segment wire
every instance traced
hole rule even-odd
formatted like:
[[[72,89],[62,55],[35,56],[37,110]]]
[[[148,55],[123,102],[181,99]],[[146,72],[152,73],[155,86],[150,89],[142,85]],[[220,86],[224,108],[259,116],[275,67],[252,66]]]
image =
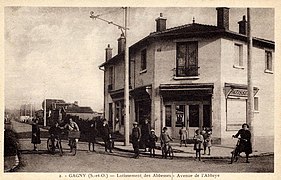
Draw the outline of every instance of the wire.
[[[120,10],[120,8],[116,9],[105,13],[103,13],[98,16],[101,16],[111,14],[116,12]]]

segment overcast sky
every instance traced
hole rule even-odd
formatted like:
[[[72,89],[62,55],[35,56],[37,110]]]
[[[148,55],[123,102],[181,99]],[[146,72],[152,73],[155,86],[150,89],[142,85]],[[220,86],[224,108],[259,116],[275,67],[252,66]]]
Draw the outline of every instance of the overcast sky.
[[[67,102],[71,102],[78,101],[80,106],[89,106],[98,111],[103,108],[103,72],[97,67],[104,62],[105,50],[108,43],[113,47],[113,55],[117,54],[117,40],[120,36],[121,32],[117,27],[108,24],[102,21],[89,18],[91,10],[103,18],[112,21],[123,26],[123,11],[121,7],[93,8],[73,7],[69,8],[55,7],[5,7],[4,15],[5,23],[5,106],[8,108],[19,108],[21,104],[30,103],[35,104],[38,109],[44,98],[58,98],[63,99]],[[181,25],[191,23],[194,16],[196,23],[216,25],[216,8],[137,8],[130,8],[129,15],[129,46],[155,30],[155,20],[161,12],[167,19],[167,28]],[[251,17],[252,21],[253,36],[267,39],[274,40],[274,9],[252,9]],[[230,8],[230,30],[238,32],[238,26],[237,22],[241,20],[243,15],[246,15],[246,8]]]

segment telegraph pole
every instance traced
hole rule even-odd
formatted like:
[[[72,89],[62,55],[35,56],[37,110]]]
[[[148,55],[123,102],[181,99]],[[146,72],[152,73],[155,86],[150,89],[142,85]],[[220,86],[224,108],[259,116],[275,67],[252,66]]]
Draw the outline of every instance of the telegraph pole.
[[[125,127],[125,139],[124,144],[125,146],[129,145],[129,58],[128,41],[128,31],[126,30],[130,29],[126,26],[128,26],[128,18],[127,7],[124,7],[124,19],[125,21],[124,26],[119,25],[111,21],[109,21],[100,17],[102,15],[94,15],[94,12],[90,12],[90,18],[94,19],[98,19],[118,27],[124,35],[125,39],[125,53],[124,51],[125,57],[125,65],[124,78],[125,76],[124,85],[124,95],[125,113],[124,125]]]
[[[248,92],[247,112],[247,117],[246,121],[249,126],[252,134],[252,142],[254,142],[254,138],[253,119],[253,105],[254,101],[253,92],[253,88],[252,69],[252,46],[253,46],[251,30],[251,25],[250,8],[247,8],[247,12],[248,24],[247,29],[248,47],[247,66],[247,70]]]

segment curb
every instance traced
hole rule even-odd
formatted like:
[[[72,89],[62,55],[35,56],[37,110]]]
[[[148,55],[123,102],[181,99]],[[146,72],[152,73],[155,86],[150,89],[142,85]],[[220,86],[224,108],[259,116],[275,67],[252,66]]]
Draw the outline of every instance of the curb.
[[[230,156],[201,156],[201,159],[229,159],[231,158],[231,154],[228,155]],[[274,155],[274,152],[264,152],[266,153],[254,154],[250,154],[249,157],[261,157]],[[176,158],[182,159],[183,158],[187,159],[186,158],[190,159],[191,158],[195,158],[195,153],[194,156],[184,156],[180,155],[174,156],[174,160]],[[134,153],[133,149],[131,150],[121,148],[117,147],[112,148],[120,151]],[[139,153],[145,155],[149,156],[150,154],[146,152],[141,152]],[[103,146],[105,145],[101,142],[97,142],[95,143]],[[162,155],[160,154],[155,154],[156,157],[162,157]]]

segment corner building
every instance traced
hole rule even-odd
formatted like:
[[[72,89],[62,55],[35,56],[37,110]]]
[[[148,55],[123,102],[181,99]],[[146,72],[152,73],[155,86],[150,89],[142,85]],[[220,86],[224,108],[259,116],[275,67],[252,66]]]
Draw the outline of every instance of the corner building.
[[[129,47],[130,73],[130,129],[133,121],[138,121],[141,126],[148,117],[158,136],[165,125],[173,138],[179,138],[178,132],[183,124],[187,129],[189,138],[193,138],[195,129],[206,127],[213,128],[213,143],[227,144],[233,134],[237,132],[246,121],[247,87],[247,22],[244,15],[239,23],[239,32],[229,31],[229,8],[217,8],[217,26],[194,23],[166,29],[166,20],[161,13],[156,20],[156,31]],[[273,148],[274,126],[274,53],[275,43],[269,40],[253,37],[252,59],[254,94],[254,116],[252,133],[254,134],[255,142],[266,143]],[[99,66],[104,69],[104,96],[105,116],[114,131],[124,132],[124,37],[118,38],[118,54],[112,58],[112,50],[109,45],[106,49],[106,62]]]

